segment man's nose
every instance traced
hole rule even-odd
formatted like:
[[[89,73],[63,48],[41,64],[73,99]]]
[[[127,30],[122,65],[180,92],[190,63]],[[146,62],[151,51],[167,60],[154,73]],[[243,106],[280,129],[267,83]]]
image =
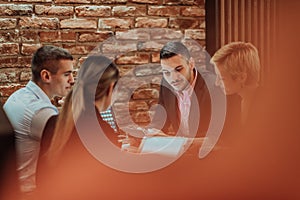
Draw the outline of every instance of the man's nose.
[[[178,72],[174,71],[171,71],[171,73],[170,77],[172,80],[176,80],[178,76]]]
[[[71,72],[69,79],[69,83],[72,85],[74,85],[75,82],[73,74]]]

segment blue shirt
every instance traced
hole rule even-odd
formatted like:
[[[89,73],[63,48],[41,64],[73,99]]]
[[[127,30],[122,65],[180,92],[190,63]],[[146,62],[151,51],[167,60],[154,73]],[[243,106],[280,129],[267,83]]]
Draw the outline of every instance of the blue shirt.
[[[14,129],[16,140],[18,172],[22,192],[28,192],[33,191],[36,187],[35,175],[40,146],[40,141],[43,131],[48,119],[52,116],[58,114],[58,109],[53,105],[48,97],[40,87],[32,81],[29,81],[26,87],[19,89],[10,96],[3,107]]]

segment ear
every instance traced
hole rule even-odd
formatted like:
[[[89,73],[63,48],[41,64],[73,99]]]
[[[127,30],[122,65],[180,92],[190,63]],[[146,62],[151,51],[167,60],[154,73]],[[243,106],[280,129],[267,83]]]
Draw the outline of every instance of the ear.
[[[41,80],[42,82],[49,83],[51,80],[51,74],[48,70],[44,69],[40,72]]]
[[[190,56],[189,63],[190,69],[192,69],[193,70],[195,66],[195,62],[193,58],[191,57]]]

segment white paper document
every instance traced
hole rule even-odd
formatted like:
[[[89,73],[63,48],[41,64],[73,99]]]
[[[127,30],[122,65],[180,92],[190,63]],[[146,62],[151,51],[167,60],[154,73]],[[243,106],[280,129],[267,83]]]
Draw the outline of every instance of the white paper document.
[[[177,156],[181,154],[184,150],[188,139],[183,137],[146,137],[148,138],[143,138],[143,139],[140,146],[140,153],[152,153],[169,156]]]

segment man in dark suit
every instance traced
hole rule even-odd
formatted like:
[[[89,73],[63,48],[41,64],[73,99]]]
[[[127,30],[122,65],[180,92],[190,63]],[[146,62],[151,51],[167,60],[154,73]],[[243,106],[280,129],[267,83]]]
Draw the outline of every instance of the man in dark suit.
[[[152,122],[165,133],[172,135],[173,134],[178,136],[193,137],[201,137],[205,136],[207,130],[210,122],[211,114],[211,100],[206,80],[209,80],[214,86],[214,79],[209,77],[204,80],[203,76],[210,76],[210,73],[199,73],[196,68],[194,60],[186,46],[180,42],[169,42],[160,50],[160,56],[163,75],[163,79],[161,85],[158,106]],[[161,105],[163,109],[159,109]]]

